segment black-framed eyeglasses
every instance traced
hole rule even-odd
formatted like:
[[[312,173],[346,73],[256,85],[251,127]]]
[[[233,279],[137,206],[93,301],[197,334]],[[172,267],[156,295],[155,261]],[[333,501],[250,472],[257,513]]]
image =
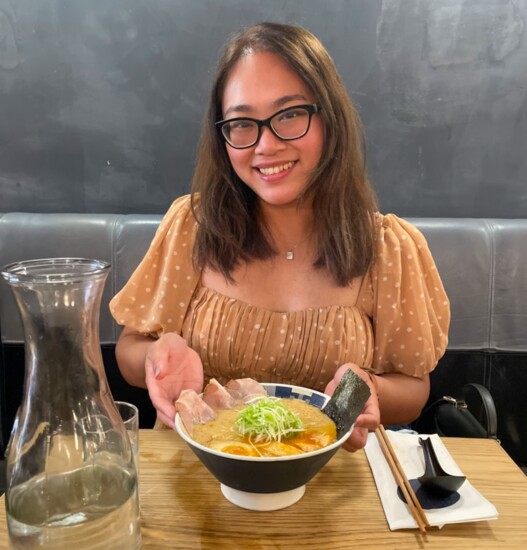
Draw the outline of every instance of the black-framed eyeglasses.
[[[215,122],[216,128],[231,147],[238,149],[245,149],[253,146],[259,141],[263,127],[268,127],[275,136],[281,140],[286,141],[296,140],[306,135],[309,130],[313,115],[322,109],[317,103],[292,106],[281,110],[266,119],[262,120],[246,117],[238,117]]]

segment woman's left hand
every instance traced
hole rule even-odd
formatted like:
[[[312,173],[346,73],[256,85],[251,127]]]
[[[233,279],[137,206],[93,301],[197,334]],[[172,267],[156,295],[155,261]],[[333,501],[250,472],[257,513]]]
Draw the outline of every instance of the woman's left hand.
[[[371,395],[357,419],[352,433],[342,447],[346,450],[352,452],[362,449],[366,444],[369,431],[374,431],[380,425],[380,412],[377,393],[367,373],[363,369],[352,363],[348,363],[341,366],[336,372],[334,378],[326,385],[325,394],[332,395],[345,372],[350,369],[367,383],[371,391]]]

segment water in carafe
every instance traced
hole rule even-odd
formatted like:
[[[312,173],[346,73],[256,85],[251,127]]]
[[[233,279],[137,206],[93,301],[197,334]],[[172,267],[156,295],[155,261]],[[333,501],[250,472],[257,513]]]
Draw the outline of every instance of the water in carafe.
[[[137,472],[130,443],[107,384],[99,343],[99,308],[104,285],[110,266],[98,260],[58,258],[20,262],[5,267],[1,273],[11,286],[21,314],[25,337],[26,369],[23,399],[17,414],[7,451],[7,486],[5,498],[10,547],[14,550],[37,548],[59,550],[135,550],[141,547]]]

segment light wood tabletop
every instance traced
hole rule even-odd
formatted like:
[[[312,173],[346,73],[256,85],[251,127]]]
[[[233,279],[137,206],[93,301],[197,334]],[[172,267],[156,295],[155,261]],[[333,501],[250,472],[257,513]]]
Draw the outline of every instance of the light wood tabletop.
[[[168,430],[140,430],[140,488],[143,549],[295,549],[323,549],[342,550],[352,548],[438,548],[451,550],[473,548],[524,548],[527,540],[527,478],[495,440],[444,438],[445,444],[462,470],[480,493],[495,505],[499,513],[498,520],[448,525],[442,529],[431,528],[424,537],[416,530],[389,530],[364,451],[351,454],[341,450],[308,485],[304,497],[292,507],[272,512],[254,512],[236,507],[223,497],[219,484],[198,460],[176,433]],[[0,503],[0,550],[8,549],[4,500],[3,496]]]

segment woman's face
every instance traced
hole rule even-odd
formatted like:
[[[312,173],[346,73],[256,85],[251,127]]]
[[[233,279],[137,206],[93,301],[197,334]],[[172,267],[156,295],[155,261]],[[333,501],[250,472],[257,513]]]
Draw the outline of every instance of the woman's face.
[[[262,128],[259,141],[252,147],[245,149],[236,149],[225,143],[230,162],[240,179],[254,191],[261,201],[269,205],[282,207],[294,204],[305,187],[311,173],[317,167],[323,148],[324,130],[320,114],[316,113],[312,116],[309,132],[301,138],[291,141],[283,141],[278,138],[266,127]],[[298,105],[316,103],[317,100],[302,79],[276,54],[266,52],[247,54],[236,63],[226,81],[223,98],[223,118],[246,117],[265,119],[282,109]]]

